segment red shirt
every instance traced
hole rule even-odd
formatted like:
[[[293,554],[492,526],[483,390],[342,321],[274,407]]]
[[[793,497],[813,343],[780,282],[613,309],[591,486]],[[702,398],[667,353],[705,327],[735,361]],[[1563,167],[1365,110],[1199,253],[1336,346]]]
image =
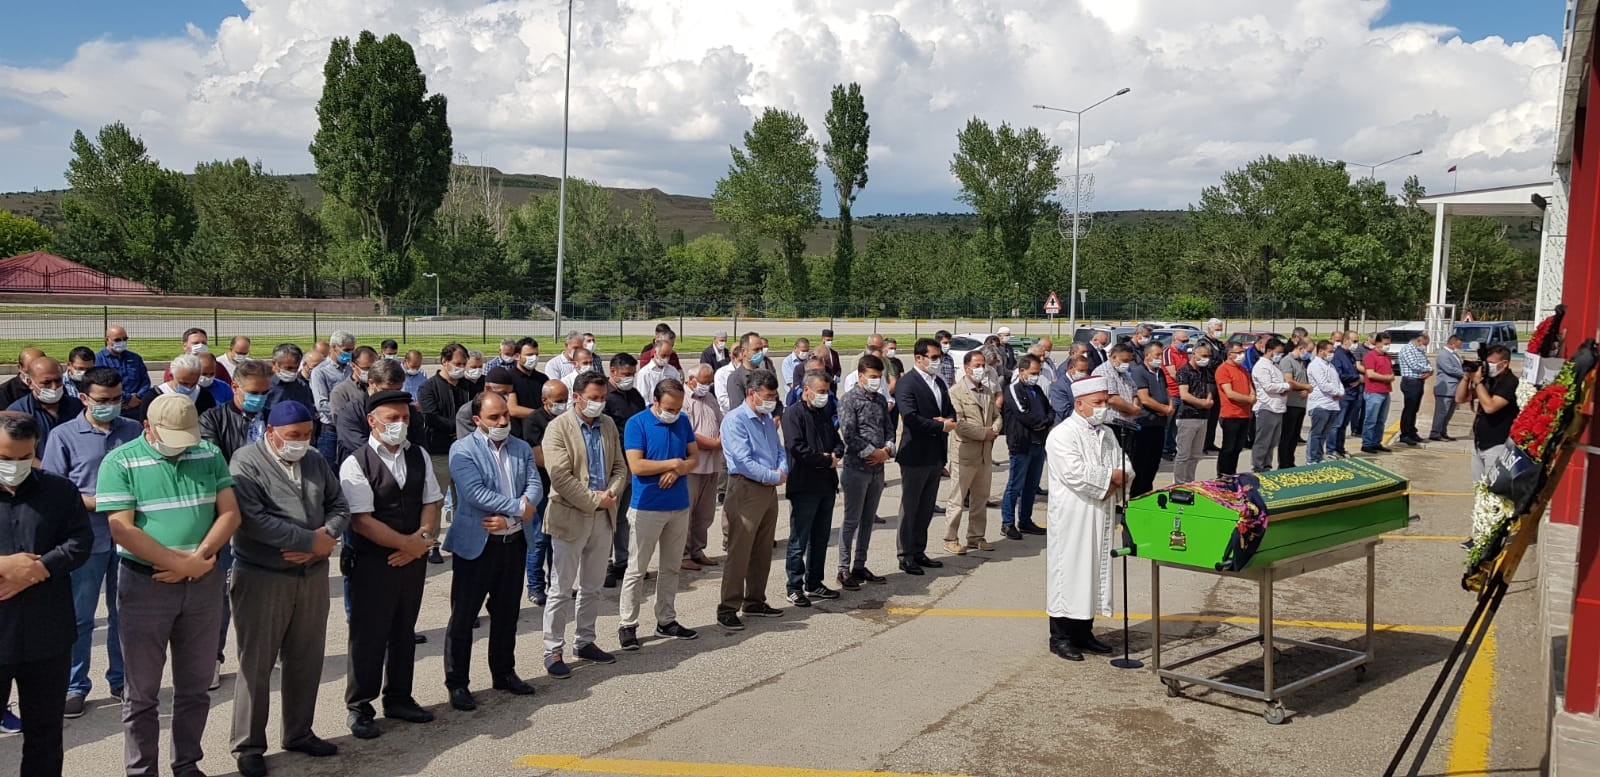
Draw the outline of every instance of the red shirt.
[[[1218,388],[1217,397],[1221,404],[1219,414],[1221,418],[1247,419],[1252,417],[1253,403],[1241,405],[1230,398],[1221,390],[1226,385],[1239,395],[1251,395],[1253,391],[1251,377],[1242,366],[1229,359],[1218,366],[1215,377]]]
[[[1393,363],[1391,358],[1380,349],[1374,348],[1367,353],[1363,360],[1363,365],[1369,376],[1373,374],[1386,375],[1393,375]],[[1392,392],[1392,383],[1373,380],[1369,377],[1365,382],[1365,393],[1387,394]]]
[[[1169,345],[1165,350],[1163,356],[1165,365],[1169,368],[1166,372],[1166,379],[1169,396],[1176,402],[1179,398],[1179,389],[1175,376],[1177,371],[1189,363],[1189,355]]]

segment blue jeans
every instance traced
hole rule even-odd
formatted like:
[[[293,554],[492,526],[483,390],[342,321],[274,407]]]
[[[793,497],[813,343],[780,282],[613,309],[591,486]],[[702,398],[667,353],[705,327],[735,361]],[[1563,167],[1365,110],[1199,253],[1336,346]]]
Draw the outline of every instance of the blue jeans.
[[[1034,504],[1046,461],[1045,447],[1034,444],[1025,454],[1011,453],[1009,461],[1008,478],[1001,505],[1002,527],[1035,526],[1032,519]]]
[[[1382,437],[1387,421],[1391,395],[1387,393],[1365,393],[1364,398],[1364,413],[1362,441],[1365,448],[1376,448],[1382,444]]]
[[[216,571],[222,574],[224,583],[221,624],[218,643],[217,658],[218,663],[223,662],[229,626],[231,619],[231,601],[228,593],[234,559],[230,543],[224,545],[216,557]]]
[[[1342,414],[1342,410],[1315,408],[1310,410],[1311,422],[1311,429],[1308,436],[1307,449],[1307,464],[1317,464],[1323,460],[1325,453],[1332,453],[1336,451],[1331,435]]]
[[[791,532],[786,551],[786,584],[788,592],[809,591],[823,585],[828,541],[832,527],[831,523],[836,490],[825,493],[805,493],[790,495],[788,499],[791,507]]]
[[[322,426],[320,434],[316,441],[316,448],[336,473],[340,464],[337,457],[337,432],[333,423]]]
[[[67,691],[69,695],[87,695],[93,686],[89,676],[96,611],[103,587],[108,614],[106,649],[108,664],[105,678],[110,688],[120,690],[124,684],[122,656],[119,633],[119,617],[116,599],[119,566],[116,551],[112,550],[92,554],[84,565],[71,573],[71,586],[75,612],[77,616],[77,640],[73,644],[70,675]]]
[[[1348,433],[1358,428],[1356,420],[1360,415],[1362,404],[1361,394],[1354,389],[1347,388],[1346,393],[1340,400],[1340,409],[1334,427],[1331,431],[1326,454],[1337,453],[1341,455],[1346,454],[1346,441]]]
[[[535,514],[530,529],[536,539],[528,543],[525,564],[528,592],[530,596],[546,588],[549,577],[549,570],[551,559],[551,537],[542,531],[544,503],[542,503]]]

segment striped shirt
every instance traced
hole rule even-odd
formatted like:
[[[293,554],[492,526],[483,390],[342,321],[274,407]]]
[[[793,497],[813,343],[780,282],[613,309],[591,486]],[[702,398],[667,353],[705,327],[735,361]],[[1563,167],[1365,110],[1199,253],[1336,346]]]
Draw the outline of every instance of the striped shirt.
[[[1431,371],[1431,366],[1426,355],[1421,348],[1414,344],[1408,344],[1398,353],[1398,361],[1402,378],[1421,378]]]
[[[216,494],[234,484],[228,465],[219,449],[204,440],[184,452],[175,463],[161,456],[143,435],[107,454],[101,465],[98,480],[97,509],[108,514],[130,509],[135,511],[134,525],[167,548],[179,551],[193,551],[204,539],[216,517]],[[150,564],[119,547],[120,556],[141,563]]]

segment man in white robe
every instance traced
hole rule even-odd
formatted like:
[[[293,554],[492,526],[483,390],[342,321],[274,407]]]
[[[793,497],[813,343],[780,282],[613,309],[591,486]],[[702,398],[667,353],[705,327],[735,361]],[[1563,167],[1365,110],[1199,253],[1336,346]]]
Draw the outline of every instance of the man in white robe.
[[[1090,377],[1073,382],[1074,412],[1050,432],[1046,443],[1049,489],[1047,551],[1047,611],[1050,621],[1050,651],[1063,659],[1082,662],[1084,652],[1109,653],[1112,649],[1094,638],[1091,631],[1095,614],[1111,616],[1111,551],[1114,540],[1115,507],[1122,497],[1124,479],[1123,454],[1111,430],[1104,425],[1116,416],[1108,406],[1108,386],[1105,377]]]

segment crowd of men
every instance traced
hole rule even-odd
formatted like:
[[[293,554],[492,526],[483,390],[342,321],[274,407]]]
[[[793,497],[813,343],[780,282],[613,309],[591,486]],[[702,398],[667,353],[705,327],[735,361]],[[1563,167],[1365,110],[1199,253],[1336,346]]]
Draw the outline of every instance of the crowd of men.
[[[103,678],[122,708],[127,775],[159,773],[159,689],[171,666],[171,772],[198,775],[201,743],[232,623],[238,662],[230,742],[241,775],[264,775],[272,671],[279,669],[283,749],[322,758],[339,752],[313,726],[326,645],[331,559],[337,554],[349,635],[345,723],[356,738],[380,737],[392,723],[426,724],[435,718],[413,698],[417,624],[429,564],[452,563],[442,679],[454,710],[473,710],[471,641],[487,614],[489,687],[518,696],[535,692],[518,673],[516,637],[524,600],[543,610],[542,669],[556,680],[572,676],[571,662],[614,663],[595,631],[603,588],[620,587],[617,650],[639,650],[643,600],[651,595],[657,637],[695,640],[674,607],[681,573],[722,567],[717,623],[730,631],[784,613],[768,599],[780,498],[789,502],[783,601],[798,608],[887,581],[866,566],[889,460],[897,462],[903,494],[895,537],[898,571],[911,576],[944,566],[927,552],[933,516],[945,516],[944,551],[957,555],[992,551],[987,509],[998,506],[1005,539],[1047,534],[1049,649],[1068,660],[1111,650],[1089,632],[1095,614],[1109,614],[1108,553],[1115,503],[1153,490],[1162,459],[1173,461],[1174,483],[1193,481],[1200,457],[1216,454],[1218,476],[1236,474],[1246,448],[1254,472],[1294,466],[1304,431],[1307,464],[1346,456],[1346,436],[1361,435],[1361,452],[1380,453],[1394,384],[1401,389],[1400,442],[1422,444],[1416,415],[1430,379],[1436,400],[1429,440],[1446,440],[1456,406],[1475,406],[1474,451],[1503,443],[1516,412],[1516,382],[1504,347],[1464,360],[1453,337],[1429,360],[1425,335],[1389,356],[1385,334],[1312,340],[1304,331],[1229,344],[1217,319],[1195,334],[1180,329],[1163,345],[1149,326],[1113,345],[1104,331],[1070,347],[1059,365],[1048,337],[1017,353],[1005,328],[956,360],[948,331],[915,341],[906,363],[895,341],[874,333],[849,373],[828,329],[777,359],[756,331],[730,342],[724,331],[687,368],[665,323],[643,353],[599,356],[592,334],[572,332],[548,362],[534,338],[506,339],[493,357],[450,343],[427,376],[421,353],[385,339],[375,349],[342,330],[307,351],[289,342],[257,356],[244,336],[214,356],[204,329],[190,329],[158,384],[120,326],[108,328],[103,350],[73,349],[66,365],[30,347],[0,398],[0,531],[12,554],[0,556],[0,703],[16,688],[22,719],[24,776],[62,772],[62,720],[87,713],[96,611],[103,600],[108,616]],[[990,477],[1000,436],[1010,463],[999,495]],[[1048,479],[1050,529],[1033,521],[1034,503]],[[720,506],[722,560],[708,553]],[[830,570],[829,535],[837,527],[840,541]]]

